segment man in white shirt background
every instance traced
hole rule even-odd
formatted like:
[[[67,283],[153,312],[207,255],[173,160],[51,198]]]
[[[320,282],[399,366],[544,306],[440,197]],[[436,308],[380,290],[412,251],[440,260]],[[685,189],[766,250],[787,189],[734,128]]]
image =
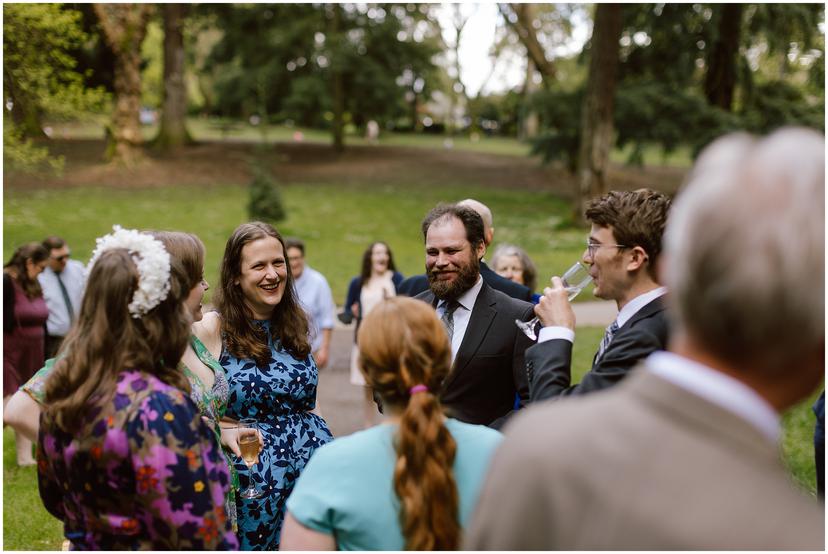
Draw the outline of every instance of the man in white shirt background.
[[[50,255],[46,268],[38,277],[49,312],[47,323],[46,350],[46,359],[54,357],[77,315],[80,309],[85,283],[86,274],[84,265],[80,262],[72,259],[69,247],[62,238],[55,236],[48,236],[42,243]]]
[[[330,358],[330,347],[336,308],[329,285],[326,279],[321,273],[307,265],[305,261],[305,246],[303,241],[295,238],[287,238],[286,243],[287,255],[294,281],[298,297],[309,316],[311,346],[314,359],[319,370],[325,368]]]
[[[680,192],[665,235],[664,276],[672,334],[668,352],[655,353],[620,384],[602,393],[537,405],[515,416],[495,457],[463,548],[480,550],[824,550],[824,509],[820,501],[795,489],[780,458],[780,414],[810,395],[824,379],[825,332],[824,305],[825,148],[823,135],[804,129],[783,129],[760,141],[740,133],[717,140],[700,155],[685,191]]]

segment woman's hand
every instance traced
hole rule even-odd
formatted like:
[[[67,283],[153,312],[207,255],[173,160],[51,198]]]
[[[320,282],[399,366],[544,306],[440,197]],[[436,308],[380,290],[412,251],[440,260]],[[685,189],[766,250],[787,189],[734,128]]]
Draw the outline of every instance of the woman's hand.
[[[241,458],[241,452],[239,444],[239,431],[237,425],[229,425],[227,421],[223,420],[220,425],[220,440],[223,447],[231,451],[237,457]],[[260,447],[264,447],[264,441],[261,432],[257,430]]]

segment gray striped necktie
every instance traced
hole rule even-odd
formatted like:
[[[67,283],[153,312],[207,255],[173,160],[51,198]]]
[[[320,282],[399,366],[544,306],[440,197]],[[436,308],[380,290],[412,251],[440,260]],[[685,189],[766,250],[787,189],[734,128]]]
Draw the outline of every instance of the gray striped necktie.
[[[449,338],[449,344],[452,341],[454,329],[454,321],[453,314],[460,305],[456,300],[447,300],[444,305],[444,312],[441,320],[445,327]]]
[[[61,278],[60,274],[56,274],[58,282],[67,310],[70,321],[70,323],[74,321],[74,312],[72,304],[66,288]]]
[[[603,355],[619,328],[617,321],[613,321],[605,330],[605,334],[600,344],[599,349],[596,356],[596,361],[600,359]]]

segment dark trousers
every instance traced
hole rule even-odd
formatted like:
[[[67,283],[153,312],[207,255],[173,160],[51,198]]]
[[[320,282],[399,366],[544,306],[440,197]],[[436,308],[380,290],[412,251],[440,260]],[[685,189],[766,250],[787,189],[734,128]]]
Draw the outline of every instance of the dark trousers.
[[[54,358],[64,339],[64,336],[54,336],[46,335],[45,342],[45,359]]]

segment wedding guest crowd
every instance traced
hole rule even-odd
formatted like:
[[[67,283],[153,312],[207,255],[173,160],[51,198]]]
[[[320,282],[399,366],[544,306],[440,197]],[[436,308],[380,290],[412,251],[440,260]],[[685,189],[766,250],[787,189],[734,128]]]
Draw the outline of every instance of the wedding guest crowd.
[[[739,134],[722,137],[704,150],[675,200],[653,190],[611,191],[589,202],[585,214],[591,225],[582,257],[598,298],[615,301],[618,311],[580,384],[571,383],[576,320],[565,284],[557,275],[530,304],[537,274],[524,250],[504,244],[492,256],[493,271],[483,261],[494,235],[490,208],[473,199],[435,206],[422,220],[424,274],[402,280],[388,243],[372,242],[363,254],[360,273],[351,280],[340,320],[357,324],[349,380],[364,389],[364,430],[336,439],[316,410],[319,369],[330,363],[334,305],[326,279],[305,264],[305,245],[263,222],[242,223],[227,238],[212,310],[205,313],[204,245],[196,235],[175,231],[140,231],[118,227],[99,239],[85,271],[58,236],[19,247],[4,268],[4,423],[15,428],[18,466],[33,463],[30,441],[37,441],[38,490],[46,510],[62,521],[70,549],[241,550],[521,550],[824,549],[824,505],[793,489],[779,455],[780,413],[812,395],[824,378],[824,137],[812,131],[786,128],[762,139]],[[517,325],[535,318],[540,322],[536,341]]]

